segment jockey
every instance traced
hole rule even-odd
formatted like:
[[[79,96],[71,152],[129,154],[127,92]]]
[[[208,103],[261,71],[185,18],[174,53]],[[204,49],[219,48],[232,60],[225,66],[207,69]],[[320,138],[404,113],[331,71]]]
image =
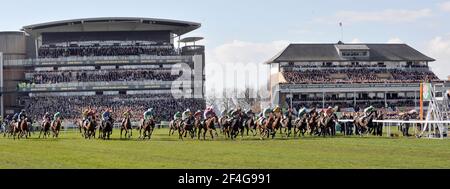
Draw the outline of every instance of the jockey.
[[[87,107],[86,109],[82,111],[82,120],[84,123],[86,119],[87,119],[89,111],[90,111]]]
[[[90,121],[95,118],[96,114],[96,111],[94,109],[90,109],[87,115],[87,117]]]
[[[56,112],[53,117],[53,121],[57,121],[57,120],[62,118],[61,113],[60,112]],[[53,122],[52,125],[53,127]]]
[[[185,121],[192,116],[192,114],[190,110],[191,109],[187,109],[183,112],[182,116],[182,120]]]
[[[329,116],[333,114],[333,108],[330,106],[324,111],[325,115],[325,116]]]
[[[306,108],[303,108],[299,110],[298,115],[299,118],[303,117],[303,115],[305,115],[307,111]]]
[[[12,118],[12,121],[17,122],[18,122],[19,113],[15,113]]]
[[[265,108],[263,111],[262,117],[264,118],[268,118],[271,113],[273,113],[272,109],[268,108]]]
[[[214,117],[215,115],[214,109],[211,105],[210,107],[207,107],[204,112],[204,119],[209,119],[210,117]]]
[[[196,118],[200,118],[201,120],[202,112],[203,111],[199,110],[195,112],[194,117]]]
[[[174,116],[174,120],[181,120],[182,117],[181,112],[180,113],[179,111],[175,113]]]
[[[131,111],[129,108],[127,109],[123,112],[123,117],[124,117],[122,121],[122,126],[124,124],[126,120],[131,118],[132,114],[131,115]]]
[[[19,120],[18,119],[19,123],[23,120],[27,118],[27,117],[26,113],[24,109],[22,109],[18,116]]]
[[[245,111],[245,114],[250,117],[254,115],[254,111],[253,113],[252,109],[247,109],[249,110]]]
[[[376,111],[374,107],[372,106],[370,106],[365,109],[364,110],[365,117],[370,115],[372,112]]]
[[[294,110],[292,108],[288,108],[285,112],[285,116],[288,117],[293,115]]]
[[[48,122],[52,121],[51,120],[51,116],[49,112],[46,112],[44,116],[43,117],[43,123]]]
[[[10,119],[10,115],[6,115],[6,117],[4,119],[4,123],[9,123],[11,118]]]
[[[112,113],[111,109],[107,109],[102,115],[102,119],[104,119],[101,121],[105,122],[109,120],[111,120],[111,111]]]
[[[62,118],[62,117],[60,112],[56,112],[53,117],[53,120],[58,120],[58,119]]]
[[[146,121],[153,118],[154,114],[153,108],[149,108],[148,110],[144,112],[143,117],[144,115],[144,121]]]
[[[281,109],[278,105],[273,109],[273,113],[277,114],[280,113],[281,113]]]

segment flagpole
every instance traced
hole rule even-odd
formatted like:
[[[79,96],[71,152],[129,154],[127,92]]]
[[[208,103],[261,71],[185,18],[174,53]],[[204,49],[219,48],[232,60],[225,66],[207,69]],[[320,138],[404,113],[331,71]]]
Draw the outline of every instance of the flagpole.
[[[345,41],[343,39],[343,26],[342,22],[339,23],[341,30],[341,42]]]

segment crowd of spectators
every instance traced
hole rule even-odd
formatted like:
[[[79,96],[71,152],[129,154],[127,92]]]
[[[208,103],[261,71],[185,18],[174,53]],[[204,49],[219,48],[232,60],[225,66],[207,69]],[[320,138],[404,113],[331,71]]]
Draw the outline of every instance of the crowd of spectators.
[[[92,96],[76,96],[26,97],[21,100],[25,102],[25,108],[27,111],[28,115],[34,118],[36,116],[39,120],[47,112],[53,114],[57,112],[61,112],[64,118],[70,120],[75,120],[81,118],[82,111],[88,108],[92,108],[96,110],[99,116],[108,108],[111,108],[113,112],[113,117],[117,120],[122,120],[124,111],[130,109],[132,113],[132,121],[138,121],[143,118],[143,114],[148,108],[153,108],[158,121],[167,121],[172,119],[174,114],[178,111],[182,112],[188,108],[192,111],[205,110],[205,100],[188,98],[176,99],[170,94],[161,95],[149,94],[137,94],[135,95],[122,95],[104,96],[100,95]]]
[[[114,70],[92,71],[76,71],[54,72],[39,72],[33,73],[32,77],[29,82],[35,84],[51,84],[69,82],[82,82],[121,81],[139,81],[148,80],[169,81],[173,81],[177,79],[182,74],[181,72],[177,75],[173,75],[169,69],[160,69],[144,70],[141,69],[137,70]]]
[[[440,79],[431,71],[414,71],[394,70],[396,69],[388,70],[364,69],[350,69],[344,70],[324,69],[319,70],[290,71],[284,71],[283,74],[287,82],[291,83],[304,84],[334,83],[382,83],[413,82],[417,82],[425,80],[430,80],[435,81]],[[341,74],[346,77],[334,78],[333,77],[334,74]],[[388,77],[380,77],[379,74],[387,74]]]
[[[52,58],[69,57],[73,56],[78,57],[101,56],[119,56],[142,55],[147,55],[166,56],[177,55],[177,53],[173,47],[161,46],[163,47],[153,46],[133,46],[129,45],[125,46],[119,45],[97,46],[91,45],[86,46],[66,47],[55,46],[51,47],[39,47],[38,54],[39,58]]]

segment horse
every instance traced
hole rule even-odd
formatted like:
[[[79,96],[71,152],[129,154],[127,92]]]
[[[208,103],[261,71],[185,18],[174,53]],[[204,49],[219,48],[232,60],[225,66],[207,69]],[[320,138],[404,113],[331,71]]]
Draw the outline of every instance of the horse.
[[[308,119],[307,114],[304,115],[296,119],[294,123],[294,137],[300,136],[300,133],[303,137],[304,136],[308,128],[308,122],[307,124]]]
[[[84,128],[84,137],[87,139],[91,139],[91,137],[95,138],[96,122],[95,118],[92,118],[92,120],[87,120],[87,121],[83,128]]]
[[[373,123],[369,128],[369,133],[371,133],[376,136],[382,136],[383,123]],[[375,113],[374,117],[378,120],[383,120],[384,118],[383,114],[380,112],[373,112]]]
[[[188,118],[182,122],[179,128],[179,139],[183,139],[183,134],[185,138],[187,135],[188,131],[192,139],[194,138],[194,127],[193,123],[194,121],[194,117],[190,117]]]
[[[218,120],[217,116],[214,115],[209,118],[206,119],[203,124],[203,139],[206,140],[206,133],[209,132],[211,136],[212,139],[214,139],[213,130],[215,133],[216,137],[218,137],[218,135],[215,126],[218,122]],[[199,133],[200,135],[200,132]]]
[[[55,120],[54,120],[51,125],[52,125],[51,127],[52,133],[53,131],[53,136],[54,138],[58,138],[62,124],[62,122],[60,118],[59,118]]]
[[[310,112],[308,117],[310,117],[306,119],[308,128],[310,131],[309,135],[314,135],[319,133],[318,121],[319,117],[318,113],[314,110]]]
[[[79,133],[83,134],[84,135],[82,131],[83,129],[83,122],[80,118],[80,120],[76,120],[74,121],[74,125],[77,125],[79,129]]]
[[[126,117],[124,122],[122,122],[122,123],[120,131],[120,138],[122,138],[122,135],[124,129],[125,131],[125,138],[131,138],[132,134],[132,128],[131,121],[129,117]]]
[[[249,132],[250,130],[253,134],[254,137],[257,133],[257,126],[256,121],[253,115],[246,115],[246,116],[243,122],[244,126],[247,131],[246,133],[248,137],[249,136]]]
[[[108,139],[110,139],[110,135],[112,135],[113,128],[113,124],[114,120],[110,119],[107,120],[102,123],[102,126],[100,126],[99,131],[99,138],[101,138],[105,140]]]
[[[271,135],[272,135],[272,139],[274,139],[276,134],[279,129],[281,134],[282,132],[281,133],[282,123],[282,119],[283,119],[281,114],[279,115],[275,115],[275,118],[272,124],[271,125],[271,129],[269,130]]]
[[[242,131],[242,123],[241,118],[242,117],[239,116],[231,118],[230,123],[229,130],[228,128],[229,135],[231,139],[235,139],[238,135],[241,130]],[[242,132],[241,133],[242,138],[243,136],[243,132]]]
[[[373,120],[376,115],[376,113],[372,112],[367,116],[355,116],[354,120],[355,130],[357,130],[360,136],[367,132],[367,135],[370,127],[373,127]]]
[[[289,137],[291,133],[293,125],[294,125],[293,122],[293,117],[291,113],[289,113],[283,120],[282,118],[281,124],[284,129],[285,129],[284,132],[285,132],[287,137]]]
[[[3,135],[4,137],[8,136],[8,138],[12,136],[13,135],[14,125],[12,121],[8,122],[4,122],[4,131]]]
[[[197,133],[197,138],[200,139],[201,133],[201,131],[205,129],[204,122],[203,123],[201,119],[198,115],[198,117],[195,117],[194,124],[194,133]],[[205,136],[204,139],[205,141]]]
[[[320,129],[319,136],[321,136],[321,134],[324,138],[326,135],[335,136],[335,122],[337,119],[336,114],[332,113],[333,114],[327,115],[323,114],[319,119],[318,125]]]
[[[23,137],[24,135],[26,139],[27,137],[28,139],[29,133],[29,129],[27,119],[26,117],[25,119],[21,120],[18,126],[16,131],[13,133],[15,133],[14,136],[14,140],[17,133],[17,138],[19,139]]]
[[[42,133],[44,134],[43,137],[43,138],[47,138],[45,137],[50,136],[50,132],[51,122],[46,120],[47,121],[45,121],[42,123],[39,135],[38,139],[39,138],[40,138]]]
[[[230,118],[229,120],[228,116],[221,116],[223,117],[219,118],[219,126],[221,127],[221,131],[225,136],[227,138],[231,137],[230,136],[230,125],[231,127]]]
[[[173,120],[169,122],[169,136],[174,134],[175,131],[179,129],[180,121],[178,120]]]
[[[147,136],[149,140],[150,138],[151,140],[151,136],[153,132],[155,126],[155,122],[152,118],[146,121],[145,118],[142,122],[142,124],[139,130],[139,138],[145,139]],[[142,129],[143,131],[143,137],[142,134]]]

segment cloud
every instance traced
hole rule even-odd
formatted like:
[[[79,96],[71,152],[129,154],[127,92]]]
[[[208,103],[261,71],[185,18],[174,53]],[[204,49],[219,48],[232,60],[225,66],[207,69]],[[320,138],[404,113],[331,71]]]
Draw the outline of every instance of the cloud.
[[[400,43],[404,43],[400,38],[396,37],[392,38],[391,38],[386,42],[388,43],[392,43],[396,44]]]
[[[409,22],[415,21],[422,18],[428,17],[432,15],[432,10],[430,9],[408,10],[402,9],[387,9],[379,11],[341,11],[337,12],[334,17],[338,19],[344,23],[367,22],[386,22],[390,23]]]
[[[444,11],[450,12],[450,1],[446,1],[448,2],[444,2],[440,4],[439,5],[440,9]]]
[[[353,40],[349,43],[362,43],[362,41],[360,40],[361,39],[356,38],[352,39]]]
[[[216,47],[206,52],[206,66],[205,70],[206,74],[206,83],[207,93],[215,93],[220,94],[223,89],[238,88],[243,88],[247,85],[254,87],[259,87],[266,84],[269,74],[269,66],[262,64],[271,58],[288,46],[289,42],[287,41],[276,41],[265,43],[259,43],[235,40]]]
[[[432,58],[436,59],[436,62],[431,62],[430,64],[433,71],[442,79],[446,79],[450,74],[450,63],[449,65],[450,59],[450,35],[445,35],[447,36],[440,36],[434,37],[431,41],[427,43],[426,50],[427,55],[431,56]]]

